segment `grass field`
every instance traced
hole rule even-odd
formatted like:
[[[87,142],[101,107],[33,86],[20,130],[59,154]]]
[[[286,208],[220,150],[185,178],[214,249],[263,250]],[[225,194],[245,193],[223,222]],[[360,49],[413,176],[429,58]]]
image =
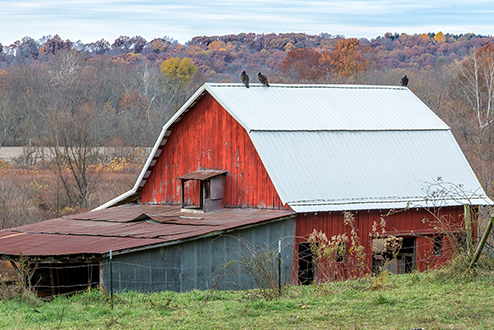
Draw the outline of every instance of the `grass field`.
[[[486,272],[465,276],[452,275],[444,270],[434,272],[387,276],[317,285],[288,287],[279,298],[267,301],[255,291],[193,291],[185,293],[164,292],[158,293],[142,293],[128,292],[115,295],[112,310],[109,298],[96,290],[89,291],[68,297],[58,297],[48,302],[42,302],[34,298],[0,300],[0,328],[5,329],[199,329],[416,329],[494,329],[494,273]]]

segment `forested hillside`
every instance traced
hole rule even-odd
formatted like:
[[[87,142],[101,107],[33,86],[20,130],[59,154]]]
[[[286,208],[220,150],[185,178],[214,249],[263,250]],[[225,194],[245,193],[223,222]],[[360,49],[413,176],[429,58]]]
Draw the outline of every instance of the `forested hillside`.
[[[490,148],[494,140],[492,125],[492,98],[494,94],[494,39],[490,37],[472,34],[455,35],[439,32],[426,34],[386,34],[370,40],[345,38],[328,34],[312,35],[301,33],[265,34],[243,33],[235,35],[195,37],[183,45],[168,37],[158,38],[148,41],[139,36],[130,37],[122,36],[111,42],[103,39],[87,44],[78,41],[64,40],[57,35],[36,40],[26,37],[10,45],[0,46],[0,147],[16,145],[29,147],[82,144],[86,146],[151,146],[162,126],[178,107],[204,82],[240,82],[239,73],[245,69],[255,83],[255,74],[260,70],[272,83],[334,83],[398,85],[401,76],[407,74],[410,79],[408,87],[450,126],[488,193],[493,194],[494,148]]]

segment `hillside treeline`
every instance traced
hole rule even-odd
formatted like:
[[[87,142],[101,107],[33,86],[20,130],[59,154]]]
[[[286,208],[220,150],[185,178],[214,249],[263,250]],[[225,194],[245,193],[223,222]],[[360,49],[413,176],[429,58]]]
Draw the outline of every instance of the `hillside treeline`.
[[[220,36],[199,36],[182,45],[169,37],[146,40],[139,36],[130,37],[122,36],[111,42],[102,39],[88,44],[77,41],[64,40],[57,35],[36,40],[26,37],[10,45],[0,46],[0,146],[20,145],[29,147],[67,145],[100,146],[151,146],[162,126],[178,107],[204,82],[240,82],[239,73],[245,69],[253,82],[258,71],[263,72],[271,82],[288,83],[337,83],[398,85],[401,76],[407,74],[410,79],[408,87],[449,125],[488,193],[494,192],[494,157],[492,121],[492,97],[494,93],[494,42],[492,37],[471,34],[455,35],[440,32],[426,34],[386,34],[370,40],[346,38],[329,34],[311,35],[300,33],[268,34],[243,33]],[[26,157],[25,162],[33,161]]]

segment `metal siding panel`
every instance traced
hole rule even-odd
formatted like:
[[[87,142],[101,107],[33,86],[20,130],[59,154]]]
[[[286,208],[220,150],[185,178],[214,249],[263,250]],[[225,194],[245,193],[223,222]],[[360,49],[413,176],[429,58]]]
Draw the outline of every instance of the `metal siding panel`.
[[[249,228],[236,231],[227,236],[219,236],[212,239],[202,239],[177,245],[118,255],[114,256],[113,265],[114,276],[121,278],[121,285],[114,290],[119,291],[127,289],[142,291],[156,291],[160,290],[185,291],[196,289],[204,290],[212,289],[218,279],[223,279],[217,286],[223,290],[233,290],[254,288],[255,284],[250,277],[238,268],[233,271],[225,271],[224,267],[241,258],[241,252],[248,254],[248,249],[241,243],[244,241],[253,246],[274,243],[279,239],[283,240],[282,258],[283,262],[282,271],[283,283],[288,282],[293,264],[293,249],[294,241],[293,237],[295,226],[294,219],[265,225],[262,231],[257,228]],[[103,283],[107,288],[110,282],[109,265],[109,260],[105,259],[103,270]],[[277,244],[272,245],[277,249]]]
[[[432,245],[431,240],[434,234],[442,232],[440,228],[434,228],[434,224],[423,223],[422,219],[426,218],[433,219],[433,216],[427,210],[421,209],[418,210],[414,209],[387,214],[389,210],[385,209],[381,210],[360,211],[354,214],[355,218],[355,225],[358,231],[358,235],[366,256],[365,261],[368,268],[371,269],[372,263],[372,257],[371,240],[369,234],[375,220],[378,224],[378,232],[382,234],[380,223],[381,215],[386,219],[385,235],[392,234],[399,236],[417,236],[417,268],[420,270],[425,270],[430,266],[434,267],[443,263],[449,259],[445,255],[438,257],[431,257]],[[316,213],[300,214],[295,218],[296,226],[296,246],[295,257],[297,259],[298,243],[307,241],[307,237],[313,230],[322,231],[329,238],[332,236],[345,233],[350,237],[351,233],[351,228],[343,223],[343,212],[318,212]],[[451,225],[462,224],[462,217],[457,207],[449,207],[434,211],[436,216],[447,216]],[[292,283],[296,283],[297,274],[293,273]],[[429,234],[420,234],[421,230]],[[347,267],[351,266],[348,262]]]

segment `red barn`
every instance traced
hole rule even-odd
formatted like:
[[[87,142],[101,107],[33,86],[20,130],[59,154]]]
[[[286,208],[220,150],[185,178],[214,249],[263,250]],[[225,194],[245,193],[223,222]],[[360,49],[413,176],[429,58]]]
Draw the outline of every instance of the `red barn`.
[[[188,203],[199,205],[198,182],[186,184],[181,196],[180,176],[199,170],[220,170],[226,172],[224,208],[289,209],[295,211],[295,265],[300,254],[309,253],[307,238],[314,230],[324,232],[328,237],[346,233],[349,242],[353,227],[365,252],[365,265],[369,270],[379,264],[372,252],[373,239],[394,236],[403,238],[397,261],[389,267],[395,272],[407,272],[443,262],[447,257],[443,251],[443,230],[462,231],[464,204],[478,206],[492,203],[485,194],[448,127],[407,88],[386,86],[273,85],[269,88],[255,87],[248,89],[236,84],[204,84],[165,126],[134,188],[129,192],[102,206],[104,208],[124,202],[134,201],[140,204],[180,204],[184,195]],[[349,275],[354,267],[352,258],[341,258],[340,276]],[[298,266],[300,275],[312,267],[311,262],[300,260]],[[351,212],[352,226],[344,223],[344,212]]]
[[[118,274],[118,289],[169,290],[207,289],[212,287],[213,272],[236,258],[232,254],[235,237],[257,246],[283,239],[283,279],[294,284],[311,282],[315,276],[337,278],[352,276],[381,267],[394,237],[402,239],[394,261],[386,265],[392,272],[402,273],[435,265],[447,259],[446,247],[451,237],[443,234],[463,232],[464,204],[473,208],[493,203],[485,194],[448,127],[406,87],[342,85],[256,85],[246,88],[241,84],[204,84],[164,126],[136,183],[132,189],[87,214],[75,215],[42,223],[0,231],[0,250],[4,259],[13,260],[22,253],[37,258],[39,263],[71,263],[83,265],[91,260],[95,266],[86,272],[106,287],[110,281],[108,270],[109,252],[113,250],[114,268]],[[336,252],[333,260],[317,260],[307,241],[315,230],[319,235],[319,248],[326,243]],[[237,277],[230,280],[245,287],[255,286],[245,278]],[[317,272],[312,271],[316,260],[319,266]],[[54,293],[55,281],[49,285]],[[90,281],[86,276],[78,282]]]

